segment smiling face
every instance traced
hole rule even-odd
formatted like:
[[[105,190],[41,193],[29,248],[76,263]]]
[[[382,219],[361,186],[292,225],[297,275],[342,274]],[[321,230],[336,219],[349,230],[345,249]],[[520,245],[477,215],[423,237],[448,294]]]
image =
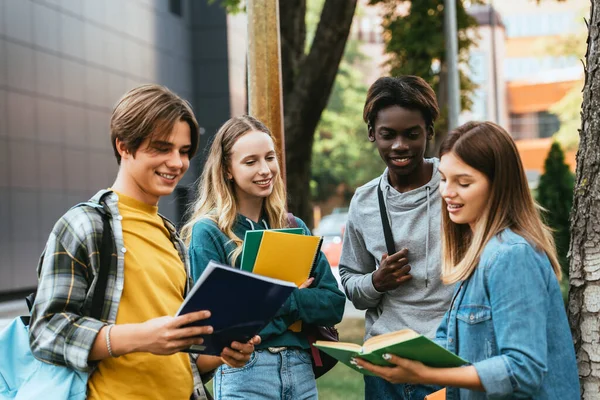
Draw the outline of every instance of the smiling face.
[[[423,162],[428,136],[425,121],[420,111],[408,109],[395,105],[380,110],[375,118],[374,125],[369,130],[369,139],[376,144],[381,157],[389,169],[392,185],[399,181],[407,179],[411,175],[422,175]]]
[[[154,139],[151,143],[150,138],[146,138],[137,150],[134,155],[127,150],[124,144],[117,139],[116,145],[121,157],[121,171],[124,184],[118,188],[126,195],[148,204],[156,205],[160,197],[171,194],[189,167],[190,160],[189,155],[192,145],[190,128],[187,122],[179,121],[174,124],[170,134],[166,137]]]
[[[227,175],[228,179],[233,180],[233,186],[238,203],[248,200],[262,200],[270,195],[273,190],[274,181],[279,173],[279,166],[273,141],[268,134],[260,131],[250,131],[237,139],[233,146],[229,157],[230,161],[230,167]]]
[[[457,224],[469,224],[472,231],[480,217],[485,213],[489,197],[490,189],[490,182],[486,175],[463,162],[454,152],[450,152],[443,155],[440,160],[439,171],[441,175],[440,191],[445,203],[451,221]]]

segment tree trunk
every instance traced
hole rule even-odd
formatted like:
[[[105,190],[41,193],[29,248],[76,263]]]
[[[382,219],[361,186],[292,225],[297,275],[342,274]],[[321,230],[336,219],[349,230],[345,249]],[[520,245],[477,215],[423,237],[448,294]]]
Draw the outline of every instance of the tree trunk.
[[[576,180],[571,218],[570,269],[569,319],[573,335],[581,384],[582,399],[600,399],[600,219],[600,112],[600,28],[600,0],[592,0],[591,15],[587,45],[582,113],[582,128],[580,132],[580,142],[577,158]]]
[[[305,20],[306,0],[280,0],[280,17],[285,138],[288,201],[290,210],[312,227],[312,211],[310,199],[311,157],[315,130],[331,92],[349,33],[356,5],[356,0],[326,0],[312,45],[308,54],[304,52],[306,31]]]

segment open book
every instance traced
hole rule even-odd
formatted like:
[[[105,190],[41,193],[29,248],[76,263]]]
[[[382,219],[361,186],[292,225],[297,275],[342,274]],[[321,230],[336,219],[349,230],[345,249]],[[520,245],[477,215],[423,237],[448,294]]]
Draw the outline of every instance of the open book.
[[[392,332],[373,337],[364,342],[362,346],[353,343],[321,341],[314,343],[316,347],[353,369],[366,375],[373,375],[368,371],[360,369],[350,363],[351,358],[358,357],[377,365],[392,365],[381,357],[384,353],[388,353],[412,360],[416,360],[433,367],[456,367],[464,365],[466,361],[442,347],[426,337],[410,329],[404,329],[399,331]]]
[[[229,347],[233,341],[246,342],[261,331],[271,320],[297,286],[293,283],[245,272],[211,260],[185,299],[176,315],[180,315],[201,310],[209,310],[212,316],[207,319],[192,324],[197,326],[210,325],[214,329],[212,334],[203,336],[204,344],[192,346],[187,352],[201,353],[211,355],[219,355],[225,347]]]

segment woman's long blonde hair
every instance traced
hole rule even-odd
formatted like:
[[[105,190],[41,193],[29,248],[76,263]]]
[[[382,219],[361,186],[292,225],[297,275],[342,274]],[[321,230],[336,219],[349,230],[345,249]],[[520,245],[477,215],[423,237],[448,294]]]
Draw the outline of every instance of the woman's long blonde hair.
[[[444,201],[442,201],[442,278],[446,285],[467,279],[476,268],[485,246],[495,235],[508,228],[523,237],[535,248],[545,252],[551,263],[556,276],[560,279],[561,272],[551,231],[542,221],[538,212],[541,208],[535,202],[530,192],[522,163],[513,139],[502,127],[490,122],[469,122],[452,131],[441,145],[440,158],[451,151],[466,164],[482,173],[488,178],[490,185],[489,197],[486,210],[481,215],[472,233],[468,224],[456,224],[451,221]]]
[[[232,148],[237,140],[246,133],[253,131],[259,131],[268,134],[275,144],[275,139],[267,127],[260,121],[249,115],[230,118],[217,132],[212,143],[200,178],[198,182],[198,193],[196,199],[190,207],[190,217],[187,223],[183,226],[181,234],[188,247],[191,240],[193,226],[201,219],[208,218],[215,222],[220,230],[237,246],[228,256],[230,265],[234,265],[242,250],[243,239],[234,234],[233,227],[238,213],[234,189],[234,182],[227,179],[228,172],[231,167],[231,156]],[[270,228],[280,228],[287,227],[286,196],[282,175],[278,173],[273,182],[273,191],[264,201],[263,208]],[[279,153],[276,159],[280,162]]]

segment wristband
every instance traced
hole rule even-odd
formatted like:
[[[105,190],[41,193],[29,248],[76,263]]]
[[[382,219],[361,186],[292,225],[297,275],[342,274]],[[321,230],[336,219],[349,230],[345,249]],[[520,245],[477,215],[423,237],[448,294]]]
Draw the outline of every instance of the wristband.
[[[110,324],[112,325],[108,325],[106,332],[106,343],[109,356],[113,358],[116,358],[112,351],[110,336],[110,332],[114,325],[115,324]]]

